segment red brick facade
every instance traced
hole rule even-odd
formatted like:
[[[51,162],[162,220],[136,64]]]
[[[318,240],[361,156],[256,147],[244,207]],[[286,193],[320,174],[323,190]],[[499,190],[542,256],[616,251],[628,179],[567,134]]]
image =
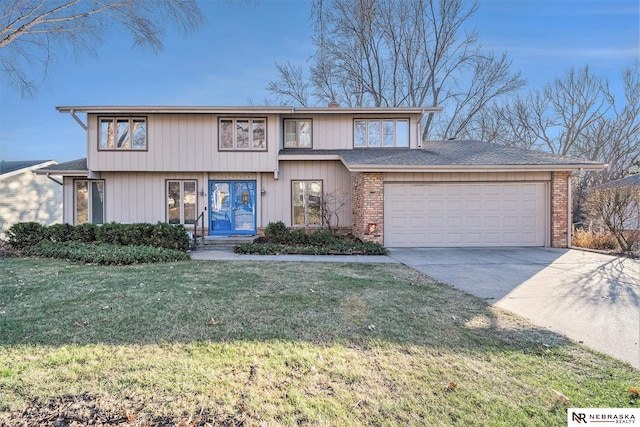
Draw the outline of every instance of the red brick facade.
[[[352,177],[352,214],[353,234],[357,237],[365,241],[371,241],[383,244],[384,216],[384,196],[383,173],[359,173]]]
[[[552,172],[551,181],[551,247],[560,248],[567,248],[569,241],[568,234],[569,222],[569,183],[570,172]]]

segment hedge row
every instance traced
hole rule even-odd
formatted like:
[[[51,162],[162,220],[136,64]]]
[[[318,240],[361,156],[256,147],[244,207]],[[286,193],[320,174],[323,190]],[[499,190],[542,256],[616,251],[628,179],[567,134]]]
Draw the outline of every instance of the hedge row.
[[[319,229],[308,235],[304,230],[290,230],[282,221],[269,223],[265,229],[265,237],[260,239],[253,243],[248,243],[237,246],[235,252],[243,254],[275,255],[284,254],[329,255],[386,255],[387,251],[383,246],[377,243],[345,238],[336,237],[329,230]]]
[[[48,227],[34,222],[26,222],[13,225],[7,231],[8,242],[17,249],[23,249],[44,242],[64,242],[103,243],[126,246],[147,246],[185,251],[189,248],[188,238],[184,227],[180,225],[175,226],[165,223],[150,224],[146,223],[128,224],[110,223],[99,226],[92,224],[85,224],[74,226],[67,224],[55,224]]]
[[[270,243],[274,243],[288,245],[308,245],[317,246],[328,245],[342,241],[333,235],[329,230],[323,229],[317,230],[310,234],[308,234],[303,230],[300,229],[291,231],[281,220],[277,222],[270,222],[265,229],[265,237]]]
[[[235,248],[235,252],[243,254],[272,255],[292,254],[315,255],[386,255],[387,251],[382,245],[373,242],[353,241],[345,241],[339,240],[327,245],[289,245],[273,243],[247,243],[239,245]]]
[[[190,259],[186,253],[178,250],[146,246],[126,246],[103,243],[84,243],[76,241],[56,242],[44,241],[32,246],[26,247],[22,250],[23,255],[62,259],[80,262],[104,265],[125,265],[162,262],[185,261]]]

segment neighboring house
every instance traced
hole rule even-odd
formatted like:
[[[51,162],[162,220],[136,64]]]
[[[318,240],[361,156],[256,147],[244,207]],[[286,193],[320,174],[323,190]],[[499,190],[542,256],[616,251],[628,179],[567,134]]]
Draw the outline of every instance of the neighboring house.
[[[62,182],[58,179],[32,173],[41,168],[57,164],[55,160],[36,160],[34,161],[0,161],[0,238],[4,237],[6,230],[15,223],[32,221],[47,225],[62,222]]]
[[[352,232],[355,236],[391,247],[430,246],[567,246],[570,223],[570,178],[574,170],[600,170],[603,164],[474,141],[437,141],[421,143],[420,124],[424,113],[439,112],[439,108],[367,108],[227,107],[82,106],[57,108],[70,114],[87,129],[87,160],[47,168],[64,176],[64,221],[70,223],[96,222],[165,222],[190,225],[203,213],[206,234],[214,236],[257,235],[271,222],[282,221],[290,227],[310,229],[323,226],[323,211],[336,211],[339,223],[332,225]],[[86,125],[75,113],[87,113]]]
[[[626,187],[630,187],[636,191],[636,195],[640,195],[640,173],[636,173],[622,178],[604,183],[592,189],[591,191],[596,191],[604,189],[610,189]],[[624,230],[640,230],[640,197],[636,197],[635,201],[630,201],[624,214],[623,224],[622,225]]]

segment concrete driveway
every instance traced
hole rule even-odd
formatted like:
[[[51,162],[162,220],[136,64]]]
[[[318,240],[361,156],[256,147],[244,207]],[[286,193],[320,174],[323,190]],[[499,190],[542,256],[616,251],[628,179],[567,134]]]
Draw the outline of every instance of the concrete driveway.
[[[585,251],[544,248],[397,248],[390,250],[390,256],[398,261],[440,281],[484,299],[493,304],[530,320],[535,324],[566,336],[589,347],[640,368],[640,260],[614,257]]]

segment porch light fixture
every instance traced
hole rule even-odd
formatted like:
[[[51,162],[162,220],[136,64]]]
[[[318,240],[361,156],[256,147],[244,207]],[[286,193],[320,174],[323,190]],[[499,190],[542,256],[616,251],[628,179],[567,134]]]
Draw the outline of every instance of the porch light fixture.
[[[206,194],[203,188],[200,188],[199,193],[200,196],[203,197],[206,195]]]
[[[267,189],[263,188],[261,190],[261,195],[265,196],[264,195],[266,194],[266,190]]]

